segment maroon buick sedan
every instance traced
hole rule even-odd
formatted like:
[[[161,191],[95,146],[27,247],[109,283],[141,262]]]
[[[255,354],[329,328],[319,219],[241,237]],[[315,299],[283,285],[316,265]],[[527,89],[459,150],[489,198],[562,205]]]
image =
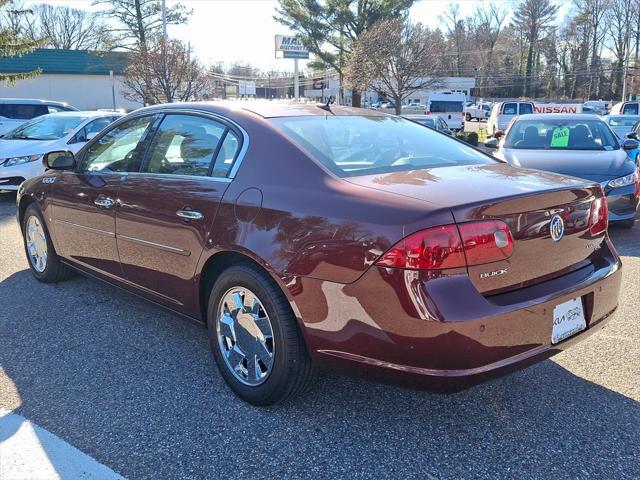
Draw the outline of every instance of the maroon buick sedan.
[[[607,235],[607,207],[600,185],[549,173],[510,167],[450,137],[400,118],[368,110],[283,103],[220,102],[161,105],[138,110],[113,123],[75,155],[64,150],[45,157],[48,173],[24,183],[18,193],[18,216],[32,273],[41,282],[58,282],[78,271],[123,288],[184,315],[206,323],[215,360],[224,379],[241,398],[256,405],[273,404],[307,389],[319,369],[330,369],[415,385],[464,385],[550,356],[603,325],[617,307],[622,265]]]

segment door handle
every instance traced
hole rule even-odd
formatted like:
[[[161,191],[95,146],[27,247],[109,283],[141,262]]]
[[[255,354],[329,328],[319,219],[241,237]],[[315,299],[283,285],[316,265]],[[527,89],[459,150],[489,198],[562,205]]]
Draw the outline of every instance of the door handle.
[[[106,197],[108,198],[99,198],[94,201],[94,204],[100,207],[109,208],[113,206],[114,205],[114,201],[110,198]]]
[[[204,218],[204,216],[201,212],[192,210],[177,210],[176,215],[182,218],[190,220],[200,220]]]

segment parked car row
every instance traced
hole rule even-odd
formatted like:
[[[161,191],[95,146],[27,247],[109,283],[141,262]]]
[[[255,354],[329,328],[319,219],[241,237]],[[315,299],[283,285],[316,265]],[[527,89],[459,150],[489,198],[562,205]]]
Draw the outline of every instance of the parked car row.
[[[554,355],[603,326],[617,309],[622,264],[606,233],[609,211],[604,192],[633,187],[617,139],[605,123],[592,116],[574,120],[549,116],[518,117],[507,132],[499,159],[417,122],[379,112],[337,106],[264,102],[200,102],[146,107],[116,120],[74,152],[67,143],[43,156],[48,172],[22,183],[17,194],[17,218],[22,229],[26,254],[33,277],[42,282],[59,282],[79,271],[115,285],[206,324],[212,351],[222,377],[240,398],[257,405],[273,404],[301,393],[311,385],[319,369],[342,371],[405,384],[459,388]],[[577,178],[578,168],[610,154],[616,158],[606,174],[617,178]],[[553,165],[555,148],[568,157],[565,174],[519,167],[533,160]],[[580,159],[572,155],[572,148],[584,148]]]

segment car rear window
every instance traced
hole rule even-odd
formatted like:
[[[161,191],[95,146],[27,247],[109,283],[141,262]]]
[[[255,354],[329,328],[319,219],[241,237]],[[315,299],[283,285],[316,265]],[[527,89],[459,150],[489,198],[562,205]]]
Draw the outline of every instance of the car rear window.
[[[463,112],[463,102],[457,101],[443,101],[435,100],[430,102],[429,111],[432,113],[436,113]]]
[[[291,117],[276,118],[269,120],[285,135],[333,172],[341,177],[463,165],[489,164],[497,162],[490,157],[450,137],[407,120],[395,117],[337,116],[321,116]]]
[[[49,113],[48,107],[46,105],[32,104],[0,104],[0,116],[11,119],[29,120],[36,117]]]
[[[640,116],[632,116],[612,116],[608,118],[609,125],[613,127],[620,126],[629,127],[633,127],[640,120]]]
[[[602,120],[584,120],[550,119],[548,120],[519,120],[509,130],[504,144],[504,148],[525,149],[564,150],[611,150],[618,149],[619,145],[611,131]]]
[[[639,113],[639,104],[637,103],[632,103],[624,105],[623,109],[623,113],[627,115],[638,115]]]

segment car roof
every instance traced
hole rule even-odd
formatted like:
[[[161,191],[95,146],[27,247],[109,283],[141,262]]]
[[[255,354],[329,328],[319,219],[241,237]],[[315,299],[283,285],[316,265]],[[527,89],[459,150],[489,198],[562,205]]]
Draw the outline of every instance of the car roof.
[[[413,120],[416,119],[435,119],[439,118],[439,116],[434,114],[427,115],[421,114],[412,114],[404,115],[403,113],[402,117],[405,118]]]
[[[288,101],[224,101],[185,102],[155,105],[137,110],[136,112],[149,111],[160,109],[193,109],[207,111],[224,115],[240,111],[250,112],[264,118],[307,116],[324,116],[328,115],[345,116],[359,116],[378,117],[389,116],[389,114],[369,109],[351,107],[336,105],[330,105],[330,112],[322,108],[325,104],[303,103]]]
[[[640,119],[640,115],[621,114],[616,114],[612,115],[608,115],[607,117],[604,118],[633,118],[631,119],[635,118]]]
[[[516,121],[527,120],[542,120],[546,119],[563,120],[592,120],[597,119],[602,120],[601,118],[592,114],[573,114],[551,113],[546,114],[530,114],[520,115]]]
[[[0,98],[0,104],[40,104],[60,106],[71,106],[65,102],[44,100],[42,99],[32,99],[10,98]]]
[[[115,116],[124,116],[124,114],[120,112],[106,111],[65,111],[63,112],[57,112],[48,114],[45,116],[79,116],[92,117]]]

